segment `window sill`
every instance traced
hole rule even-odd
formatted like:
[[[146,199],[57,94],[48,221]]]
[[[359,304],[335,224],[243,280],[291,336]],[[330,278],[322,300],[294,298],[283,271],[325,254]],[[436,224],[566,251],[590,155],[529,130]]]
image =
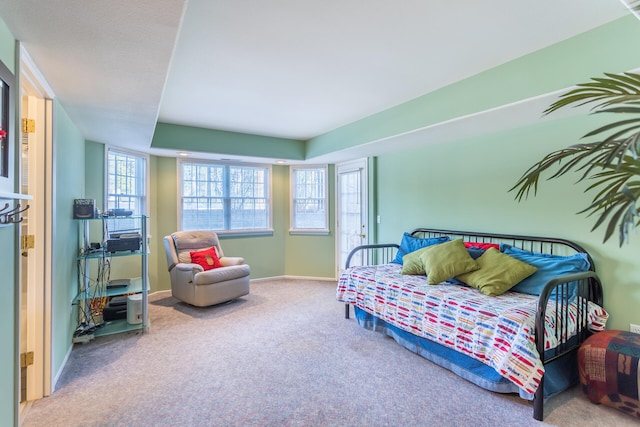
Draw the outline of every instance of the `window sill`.
[[[290,229],[289,232],[290,235],[328,235],[330,234],[330,230],[326,229]]]
[[[273,235],[273,229],[261,229],[259,230],[213,230],[218,236],[225,237],[241,237],[262,236],[269,236]]]

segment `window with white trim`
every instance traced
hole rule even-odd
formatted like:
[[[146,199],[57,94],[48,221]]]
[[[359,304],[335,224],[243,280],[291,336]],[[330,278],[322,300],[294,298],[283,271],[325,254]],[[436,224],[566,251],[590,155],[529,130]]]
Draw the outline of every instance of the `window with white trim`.
[[[272,233],[271,208],[271,165],[255,165],[179,160],[181,230],[213,230],[227,234]]]
[[[107,198],[106,207],[107,211],[111,211],[118,210],[127,212],[130,215],[142,215],[146,214],[147,195],[147,156],[136,154],[111,148],[107,149]]]
[[[290,171],[291,193],[291,224],[290,233],[311,234],[324,234],[329,232],[328,221],[328,177],[327,166],[291,166]]]

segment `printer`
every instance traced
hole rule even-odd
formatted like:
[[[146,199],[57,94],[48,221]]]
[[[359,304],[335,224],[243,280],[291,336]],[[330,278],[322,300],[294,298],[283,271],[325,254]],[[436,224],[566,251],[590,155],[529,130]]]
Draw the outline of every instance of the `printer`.
[[[136,251],[140,250],[142,241],[140,233],[114,233],[109,235],[109,237],[106,242],[105,249],[106,252]]]

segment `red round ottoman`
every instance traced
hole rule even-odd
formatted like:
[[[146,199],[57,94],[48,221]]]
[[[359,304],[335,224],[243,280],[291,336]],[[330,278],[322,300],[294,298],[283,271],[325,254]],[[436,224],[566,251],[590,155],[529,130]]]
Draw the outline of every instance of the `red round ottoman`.
[[[597,332],[587,339],[581,346],[578,351],[579,376],[583,389],[590,401],[603,404],[640,418],[640,405],[638,383],[640,352],[640,334],[615,330]]]

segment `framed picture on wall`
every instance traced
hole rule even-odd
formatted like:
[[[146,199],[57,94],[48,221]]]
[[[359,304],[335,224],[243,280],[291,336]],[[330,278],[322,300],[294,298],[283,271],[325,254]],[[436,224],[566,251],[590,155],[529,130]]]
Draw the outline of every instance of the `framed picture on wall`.
[[[15,90],[14,86],[15,80],[14,74],[8,68],[4,63],[0,62],[0,192],[14,192],[14,179],[11,169],[13,165],[13,142],[16,136],[13,134],[14,122],[14,105],[13,98]]]

